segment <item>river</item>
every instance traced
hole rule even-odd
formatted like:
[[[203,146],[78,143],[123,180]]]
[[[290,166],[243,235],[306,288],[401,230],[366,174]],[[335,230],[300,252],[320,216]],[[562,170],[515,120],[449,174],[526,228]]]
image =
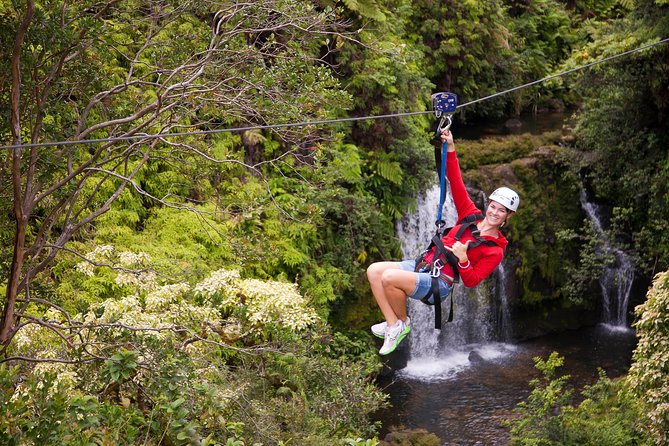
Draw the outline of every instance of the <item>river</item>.
[[[431,374],[417,372],[407,373],[406,369],[410,364],[406,347],[399,350],[387,365],[390,371],[379,378],[379,384],[389,393],[392,406],[376,415],[383,424],[382,439],[395,425],[413,429],[422,428],[439,436],[442,446],[468,446],[472,445],[499,446],[509,444],[509,431],[502,421],[511,417],[517,404],[530,394],[529,380],[540,377],[540,373],[534,366],[534,356],[546,359],[554,350],[565,358],[565,365],[558,370],[558,375],[570,375],[569,386],[576,391],[574,397],[578,397],[583,386],[596,383],[599,367],[611,378],[624,375],[629,368],[636,340],[633,330],[601,325],[547,336],[516,344],[497,343],[462,346],[460,355],[451,352],[442,364],[434,365],[440,372]],[[476,353],[469,360],[471,351]]]

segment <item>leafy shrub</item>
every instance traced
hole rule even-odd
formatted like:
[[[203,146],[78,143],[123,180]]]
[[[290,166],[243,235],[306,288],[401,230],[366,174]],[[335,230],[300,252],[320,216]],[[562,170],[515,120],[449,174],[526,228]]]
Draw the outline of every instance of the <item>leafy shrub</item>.
[[[571,406],[572,392],[566,389],[569,375],[555,377],[556,370],[563,364],[563,359],[554,351],[546,361],[535,358],[536,367],[542,372],[543,378],[534,380],[530,383],[533,388],[527,401],[519,403],[515,418],[506,422],[511,426],[511,446],[544,446],[609,445],[616,446],[651,445],[650,441],[639,422],[642,411],[639,402],[632,394],[624,379],[610,380],[601,369],[599,379],[593,386],[586,386],[582,393],[584,399],[577,407]]]
[[[669,374],[669,271],[656,275],[652,288],[648,292],[646,302],[636,308],[635,312],[638,317],[636,324],[638,339],[638,344],[633,354],[633,362],[629,375],[629,382],[635,394],[646,406],[644,413],[650,434],[656,444],[660,446],[669,445],[669,382],[667,378]]]
[[[198,283],[160,283],[156,275],[148,274],[148,255],[118,251],[112,246],[97,247],[90,256],[98,265],[81,264],[71,266],[80,275],[91,279],[101,272],[109,275],[105,280],[121,283],[117,292],[126,294],[91,304],[87,312],[70,316],[63,308],[29,306],[30,322],[19,330],[8,350],[10,361],[23,357],[36,361],[35,367],[23,363],[22,369],[3,369],[2,413],[10,414],[0,432],[16,444],[53,437],[54,444],[103,443],[97,438],[112,438],[112,444],[245,444],[249,443],[319,445],[358,436],[373,437],[376,427],[367,417],[385,403],[385,397],[372,383],[369,357],[364,363],[353,356],[363,357],[364,344],[339,335],[334,337],[293,283],[241,278],[237,270],[218,270]],[[82,424],[76,417],[83,409],[94,424]],[[113,428],[118,430],[119,441],[105,432]],[[337,353],[346,350],[353,354],[339,357]],[[91,418],[94,411],[107,415]],[[100,266],[114,264],[116,269]]]

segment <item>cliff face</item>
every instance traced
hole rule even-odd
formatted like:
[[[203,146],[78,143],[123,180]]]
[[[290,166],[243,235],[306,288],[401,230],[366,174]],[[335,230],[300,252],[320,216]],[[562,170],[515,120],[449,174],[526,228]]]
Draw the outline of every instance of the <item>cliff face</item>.
[[[599,321],[600,294],[598,283],[599,271],[593,236],[579,202],[581,182],[574,168],[574,153],[561,145],[561,136],[555,136],[553,144],[542,144],[528,150],[521,156],[504,162],[471,166],[464,174],[472,195],[482,209],[486,205],[485,198],[496,187],[504,185],[517,190],[521,197],[521,207],[511,219],[505,235],[511,240],[505,256],[505,280],[495,288],[497,293],[503,288],[508,304],[509,315],[512,322],[511,338],[524,339],[556,331],[594,324]]]

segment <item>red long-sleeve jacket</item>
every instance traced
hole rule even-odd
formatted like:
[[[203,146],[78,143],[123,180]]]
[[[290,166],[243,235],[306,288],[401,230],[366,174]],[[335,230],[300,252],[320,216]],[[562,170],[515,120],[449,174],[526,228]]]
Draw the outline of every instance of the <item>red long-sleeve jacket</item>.
[[[470,264],[467,268],[457,267],[463,284],[468,287],[472,287],[478,284],[493,271],[503,259],[503,254],[508,242],[502,233],[498,231],[498,237],[483,235],[484,239],[494,242],[496,246],[481,244],[468,250],[467,254]],[[462,179],[459,163],[455,152],[447,152],[447,176],[458,215],[458,221],[471,214],[482,214],[469,197]],[[460,225],[456,225],[441,238],[444,246],[450,247],[456,242],[454,238]],[[468,227],[459,239],[463,243],[476,240]],[[441,272],[450,277],[454,276],[452,267],[447,262]],[[436,246],[423,257],[426,262],[432,262]]]

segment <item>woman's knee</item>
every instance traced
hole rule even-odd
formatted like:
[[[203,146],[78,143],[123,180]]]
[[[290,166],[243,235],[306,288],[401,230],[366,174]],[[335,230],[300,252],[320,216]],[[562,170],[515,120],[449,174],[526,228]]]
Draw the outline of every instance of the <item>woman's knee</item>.
[[[381,282],[384,287],[391,286],[397,286],[402,276],[402,271],[398,269],[386,269],[381,272]]]
[[[392,270],[398,268],[394,262],[382,261],[370,264],[367,269],[367,276],[369,280],[380,281],[383,275],[387,271]]]
[[[380,263],[381,262],[376,262],[369,265],[366,271],[368,279],[371,281],[380,279],[382,272],[383,274],[383,269]]]

